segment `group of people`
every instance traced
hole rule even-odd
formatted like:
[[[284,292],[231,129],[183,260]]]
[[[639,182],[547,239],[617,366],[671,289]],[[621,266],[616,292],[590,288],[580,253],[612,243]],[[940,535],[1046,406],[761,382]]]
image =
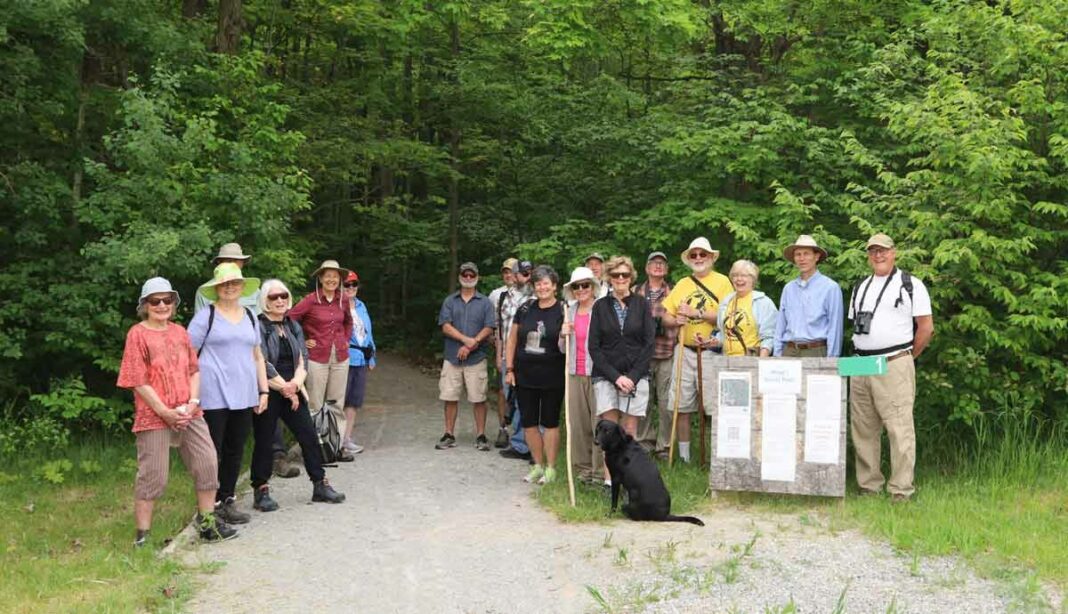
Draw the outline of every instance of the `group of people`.
[[[585,483],[610,485],[610,478],[593,440],[597,420],[615,421],[653,455],[668,455],[675,413],[681,414],[675,427],[680,460],[691,461],[691,414],[713,408],[712,356],[840,357],[845,316],[853,322],[852,340],[855,355],[886,357],[888,368],[886,375],[853,377],[850,382],[851,432],[856,452],[857,479],[861,494],[879,494],[885,486],[896,502],[913,495],[915,360],[925,349],[934,331],[930,297],[922,281],[895,267],[896,245],[888,235],[874,234],[864,246],[872,273],[855,284],[845,312],[842,287],[818,270],[829,253],[807,234],[783,249],[783,257],[797,268],[798,276],[785,285],[778,304],[757,288],[760,268],[748,259],[735,260],[726,275],[713,270],[719,254],[703,236],[694,239],[680,257],[690,274],[671,284],[669,258],[659,250],[647,255],[642,282],[630,257],[590,254],[564,284],[551,267],[509,257],[500,268],[504,284],[487,296],[478,292],[479,270],[471,261],[458,267],[460,289],[444,299],[437,321],[446,340],[438,391],[445,406],[445,429],[435,447],[440,450],[456,447],[457,404],[464,392],[474,408],[476,449],[490,450],[486,429],[488,381],[487,354],[492,350],[501,379],[497,401],[499,428],[495,443],[504,457],[528,460],[533,466],[523,479],[542,484],[555,481],[561,409],[567,389],[573,470]],[[888,483],[880,470],[881,434],[884,427],[890,440],[892,472]],[[648,417],[655,400],[659,420]]]
[[[328,411],[345,420],[339,461],[351,461],[364,449],[354,441],[355,418],[363,404],[367,372],[375,367],[375,347],[368,310],[358,297],[359,275],[329,259],[312,273],[313,290],[294,305],[291,291],[282,280],[245,277],[242,270],[250,258],[237,243],[224,244],[213,261],[213,277],[196,291],[195,313],[186,329],[173,321],[181,297],[166,278],[156,277],[144,282],[137,304],[138,322],[128,330],[117,386],[134,391],[135,416],[132,430],[136,437],[138,470],[135,482],[136,547],[148,541],[154,501],[162,495],[168,480],[170,447],[177,448],[195,483],[198,510],[195,520],[202,541],[221,541],[238,534],[232,525],[248,523],[251,515],[238,509],[234,493],[250,431],[254,440],[250,471],[256,511],[276,511],[280,504],[271,497],[269,483],[272,473],[285,477],[299,476],[299,469],[288,465],[281,424],[285,424],[298,444],[305,471],[312,483],[312,502],[342,503],[346,496],[333,488],[327,479],[313,413]]]

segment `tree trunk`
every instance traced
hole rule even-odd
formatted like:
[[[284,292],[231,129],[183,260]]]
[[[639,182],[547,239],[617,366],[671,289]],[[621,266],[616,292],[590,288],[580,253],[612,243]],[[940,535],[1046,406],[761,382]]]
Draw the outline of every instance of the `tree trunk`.
[[[243,27],[242,4],[241,0],[219,0],[218,21],[215,43],[216,52],[233,55],[238,51]]]
[[[448,274],[449,292],[455,291],[457,283],[459,239],[458,235],[459,213],[459,205],[460,143],[461,131],[458,125],[458,111],[454,108],[450,114],[449,147],[451,171],[448,186],[448,204],[450,265]],[[452,67],[454,80],[458,81],[457,73],[460,50],[459,25],[454,19],[450,24],[450,38],[453,63]]]

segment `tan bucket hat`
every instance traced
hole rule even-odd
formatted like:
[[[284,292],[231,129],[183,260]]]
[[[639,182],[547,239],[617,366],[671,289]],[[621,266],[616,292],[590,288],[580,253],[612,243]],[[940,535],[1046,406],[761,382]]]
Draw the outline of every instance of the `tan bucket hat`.
[[[215,266],[213,279],[200,286],[198,291],[209,300],[218,301],[217,286],[230,281],[237,280],[244,280],[244,286],[242,292],[242,297],[247,297],[252,295],[260,288],[260,279],[251,277],[244,277],[240,267],[233,263],[227,262]]]
[[[243,254],[241,246],[237,243],[227,243],[220,247],[219,251],[216,257],[213,257],[212,264],[217,264],[220,259],[226,259],[247,261],[252,256]]]
[[[339,265],[338,261],[331,259],[323,261],[319,267],[311,274],[311,277],[315,278],[319,277],[322,272],[326,270],[337,270],[343,280],[350,271],[350,270]]]
[[[720,254],[719,250],[712,249],[710,243],[706,237],[698,237],[692,241],[687,249],[682,252],[681,257],[682,261],[687,264],[690,264],[690,260],[689,256],[691,251],[695,249],[701,249],[712,254],[711,260],[714,265]]]
[[[818,263],[824,261],[828,256],[828,252],[824,249],[819,247],[815,240],[809,235],[801,234],[794,243],[786,247],[783,252],[783,255],[786,260],[792,263],[795,248],[802,247],[811,248],[819,254]]]

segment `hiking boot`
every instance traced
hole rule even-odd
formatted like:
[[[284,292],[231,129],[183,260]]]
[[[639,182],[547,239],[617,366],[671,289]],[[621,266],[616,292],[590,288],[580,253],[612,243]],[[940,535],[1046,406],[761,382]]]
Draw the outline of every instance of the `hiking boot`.
[[[480,451],[490,451],[490,446],[489,442],[487,438],[484,434],[480,434],[476,439],[474,444],[476,449]]]
[[[502,426],[499,430],[498,435],[494,444],[494,448],[503,449],[508,447],[510,438],[507,429]]]
[[[512,459],[532,461],[532,456],[529,451],[524,453],[518,452],[513,447],[509,447],[499,452],[502,457]]]
[[[353,454],[358,454],[364,452],[364,447],[356,443],[352,439],[344,441],[343,446],[345,449]]]
[[[545,473],[545,469],[540,465],[536,464],[523,479],[524,482],[530,483],[539,482],[543,477]]]
[[[298,477],[300,474],[300,469],[296,466],[292,464],[283,456],[279,456],[274,459],[272,471],[275,476],[282,478],[289,478]]]
[[[264,484],[255,490],[254,497],[254,509],[264,512],[269,512],[276,511],[279,507],[276,501],[270,496],[268,484]]]
[[[910,496],[898,493],[896,493],[891,496],[891,503],[896,504],[904,504],[910,502]]]
[[[231,527],[214,513],[208,512],[203,514],[198,513],[195,520],[200,538],[206,542],[213,542],[224,541],[237,536],[237,530]]]
[[[132,545],[136,548],[140,548],[146,545],[148,540],[149,534],[149,530],[137,530],[135,540]]]
[[[446,432],[443,435],[435,445],[435,449],[442,450],[455,447],[456,445],[456,441],[455,437],[451,434]]]
[[[557,475],[557,471],[552,467],[547,467],[544,471],[544,473],[538,481],[537,484],[547,484],[552,482],[556,480]]]
[[[313,483],[313,491],[312,502],[340,503],[345,501],[345,495],[334,490],[325,477],[323,480]]]
[[[236,504],[236,499],[232,496],[221,502],[216,502],[215,507],[215,515],[218,516],[218,520],[222,521],[227,524],[244,524],[249,522],[251,518],[250,514],[238,510]]]

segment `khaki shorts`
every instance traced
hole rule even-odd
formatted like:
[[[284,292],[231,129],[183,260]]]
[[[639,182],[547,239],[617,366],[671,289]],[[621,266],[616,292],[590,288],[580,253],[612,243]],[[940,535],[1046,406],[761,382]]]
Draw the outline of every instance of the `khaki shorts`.
[[[474,365],[462,366],[455,366],[446,359],[443,363],[439,380],[439,399],[448,402],[456,402],[460,400],[462,390],[466,388],[467,400],[472,403],[484,403],[487,397],[488,379],[487,361],[482,361]]]
[[[620,394],[614,383],[602,378],[595,378],[594,387],[598,417],[611,410],[620,410],[624,415],[642,417],[646,415],[649,399],[649,380],[645,378],[640,379],[637,383],[634,396]]]

